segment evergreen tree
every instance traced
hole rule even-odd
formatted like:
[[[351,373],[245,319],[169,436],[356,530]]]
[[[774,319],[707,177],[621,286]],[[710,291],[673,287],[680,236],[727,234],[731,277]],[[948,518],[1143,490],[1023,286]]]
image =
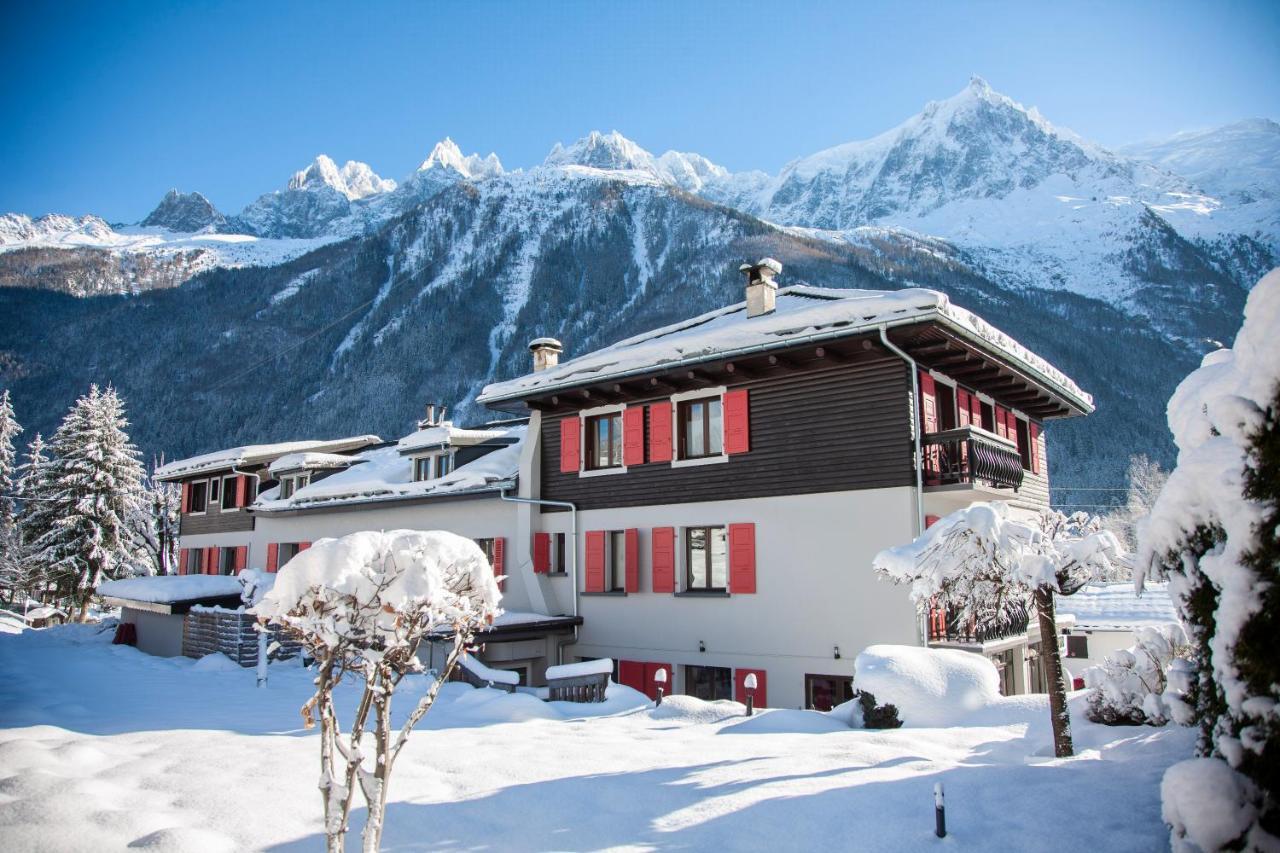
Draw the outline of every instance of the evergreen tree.
[[[54,515],[51,527],[32,543],[41,562],[50,569],[62,597],[66,598],[83,622],[93,590],[103,581],[129,575],[133,564],[134,544],[130,523],[140,499],[143,472],[136,449],[128,440],[123,404],[112,387],[102,391],[95,385],[75,403],[52,438],[51,486]]]
[[[38,432],[28,446],[25,463],[18,467],[16,489],[19,500],[19,509],[16,519],[19,549],[9,582],[14,590],[42,598],[50,576],[32,544],[49,531],[56,516],[52,498],[50,462],[42,436]]]
[[[20,539],[17,532],[15,520],[16,508],[14,497],[16,489],[15,482],[15,466],[16,456],[14,440],[23,430],[15,419],[8,389],[0,393],[0,582],[3,586],[3,592],[11,603],[14,599],[14,589],[9,582],[19,571],[20,553]]]
[[[143,482],[140,497],[135,504],[130,524],[139,561],[139,573],[164,575],[177,573],[177,546],[179,531],[181,490],[177,485],[158,480],[154,475],[161,462],[154,461]]]

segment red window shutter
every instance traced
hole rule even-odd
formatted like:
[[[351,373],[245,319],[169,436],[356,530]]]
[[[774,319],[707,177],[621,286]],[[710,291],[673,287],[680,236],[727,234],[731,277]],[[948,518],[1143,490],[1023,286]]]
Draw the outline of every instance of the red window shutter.
[[[604,592],[605,535],[604,531],[588,531],[586,535],[586,559],[584,585],[584,592]]]
[[[247,495],[248,495],[248,475],[239,475],[236,479],[236,484],[235,507],[244,507],[248,505]]]
[[[540,573],[545,574],[550,572],[550,554],[551,538],[549,533],[543,532],[536,532],[533,536],[533,565],[534,573]]]
[[[644,422],[644,406],[628,406],[623,413],[623,462],[624,466],[643,465],[645,461]]]
[[[619,683],[640,691],[644,691],[644,684],[645,668],[643,663],[634,661],[618,660],[618,676]]]
[[[956,391],[958,422],[958,427],[968,427],[971,423],[971,417],[970,406],[971,404],[969,392],[963,389],[957,388]]]
[[[931,527],[940,520],[940,516],[934,515],[925,515],[925,528],[927,529]]]
[[[634,528],[625,530],[625,588],[628,593],[639,592],[639,530]]]
[[[493,569],[495,576],[505,576],[505,538],[498,537],[493,540]],[[500,591],[505,590],[505,580],[499,580],[499,587]]]
[[[220,550],[218,547],[209,547],[205,553],[205,565],[204,569],[206,574],[217,574],[218,561]]]
[[[1008,425],[1008,411],[999,406],[994,406],[994,416],[996,432],[1000,437],[1009,438]]]
[[[919,371],[919,381],[921,424],[923,432],[928,433],[937,432],[939,428],[936,389],[935,381],[932,376],[923,371]]]
[[[675,557],[675,529],[671,527],[653,528],[651,535],[651,558],[652,568],[651,573],[652,591],[656,593],[674,593]]]
[[[299,554],[300,553],[310,548],[312,543],[308,541],[305,542],[299,542],[297,550]]]
[[[560,473],[578,473],[580,465],[580,442],[581,438],[580,421],[577,416],[562,418],[560,424]]]
[[[651,699],[657,699],[657,684],[655,676],[659,670],[665,670],[667,678],[664,687],[664,695],[671,694],[673,673],[671,665],[666,663],[647,662],[642,665],[644,670],[643,681],[644,685],[643,692]]]
[[[247,560],[248,546],[237,546],[235,549],[235,570],[238,572],[244,570],[247,566]]]
[[[190,483],[184,481],[181,485],[181,495],[180,510],[183,514],[189,512],[190,500]]]
[[[725,454],[737,454],[749,452],[750,446],[749,407],[748,390],[738,389],[724,393],[722,405],[724,424],[724,435],[723,446]]]
[[[730,593],[735,594],[756,593],[756,564],[755,525],[750,523],[728,525],[728,537],[730,572]]]
[[[672,406],[670,402],[661,402],[648,405],[649,415],[649,461],[654,462],[670,462],[673,456],[672,445]]]
[[[970,394],[970,417],[971,425],[981,428],[982,424],[981,401],[976,394]]]
[[[178,574],[187,574],[189,569],[188,570],[189,549],[180,549],[179,553]]]
[[[735,682],[735,697],[737,701],[745,704],[747,696],[744,682],[748,674],[756,674],[757,685],[753,692],[753,706],[757,708],[767,707],[767,674],[765,670],[751,669],[736,669],[734,678]]]
[[[274,573],[278,571],[278,543],[269,543],[267,547],[267,560],[266,571],[270,573]]]
[[[1034,422],[1028,421],[1028,432],[1030,440],[1030,449],[1031,469],[1033,474],[1040,474],[1040,426]]]

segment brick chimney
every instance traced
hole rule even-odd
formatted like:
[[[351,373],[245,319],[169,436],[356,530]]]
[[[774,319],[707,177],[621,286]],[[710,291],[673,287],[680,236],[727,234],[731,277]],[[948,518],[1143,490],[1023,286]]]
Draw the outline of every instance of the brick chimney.
[[[561,342],[553,338],[547,337],[543,337],[532,340],[528,345],[533,357],[533,372],[539,372],[555,366],[559,363],[559,357],[563,350]]]
[[[746,296],[748,318],[772,313],[775,309],[777,285],[774,280],[775,276],[781,274],[782,264],[773,258],[765,258],[754,264],[743,264],[739,269],[747,275]]]

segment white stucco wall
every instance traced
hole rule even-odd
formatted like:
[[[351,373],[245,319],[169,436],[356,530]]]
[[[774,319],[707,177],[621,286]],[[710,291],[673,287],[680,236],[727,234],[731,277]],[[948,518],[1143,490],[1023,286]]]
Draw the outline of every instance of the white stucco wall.
[[[136,646],[139,650],[152,655],[164,657],[174,657],[182,655],[183,622],[184,616],[161,614],[127,607],[121,609],[121,622],[134,624],[137,634],[137,642]]]

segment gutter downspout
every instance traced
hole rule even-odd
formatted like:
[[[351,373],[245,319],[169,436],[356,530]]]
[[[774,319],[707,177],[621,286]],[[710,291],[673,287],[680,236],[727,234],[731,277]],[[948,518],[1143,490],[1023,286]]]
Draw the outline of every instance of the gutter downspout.
[[[916,410],[919,405],[919,370],[916,361],[908,354],[890,341],[887,335],[887,324],[881,324],[878,328],[881,341],[888,350],[901,358],[908,364],[911,374],[912,396],[912,415],[911,419],[916,483],[916,536],[922,535],[924,528],[923,487],[920,415]],[[917,621],[917,630],[922,646],[928,646],[928,637],[924,614],[919,614]]]
[[[577,564],[578,522],[577,516],[578,510],[576,504],[572,502],[509,496],[505,487],[499,491],[500,500],[510,502],[544,506],[553,506],[570,509],[571,515],[571,529],[573,545],[571,556],[572,614],[575,618],[579,616],[579,602]],[[578,643],[580,626],[574,625],[572,639],[565,642],[557,643],[557,664],[563,663],[563,646]]]

